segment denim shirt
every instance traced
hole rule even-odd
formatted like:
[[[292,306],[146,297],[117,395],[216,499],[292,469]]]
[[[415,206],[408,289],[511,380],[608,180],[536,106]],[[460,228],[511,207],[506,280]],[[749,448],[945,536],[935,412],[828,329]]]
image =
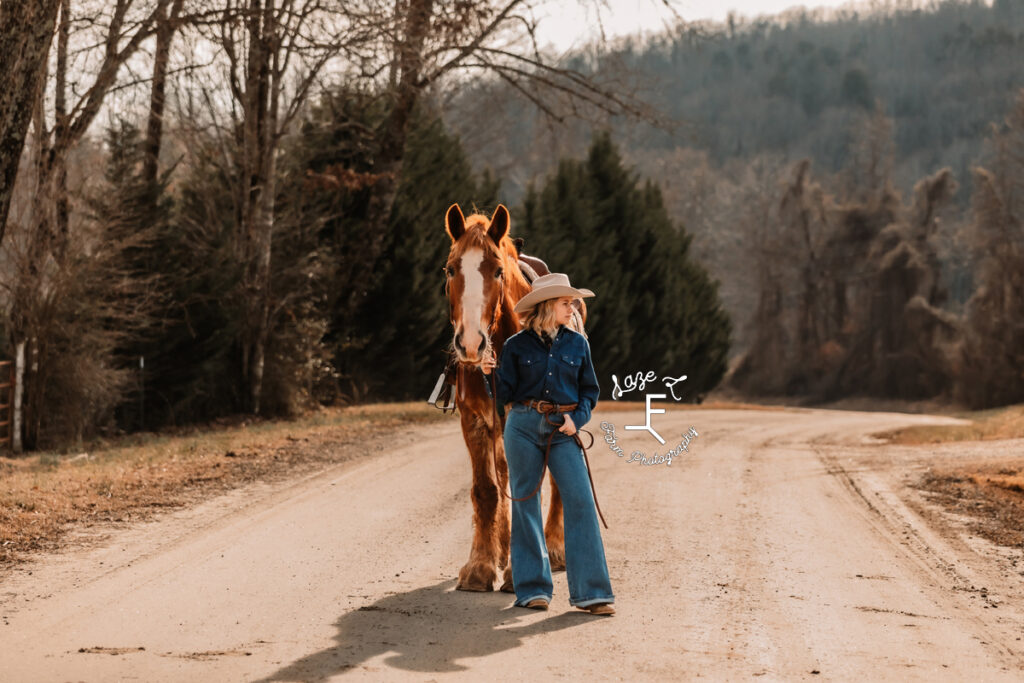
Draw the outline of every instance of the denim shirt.
[[[577,428],[582,428],[590,419],[592,410],[598,400],[600,389],[592,363],[590,345],[584,336],[562,325],[558,329],[550,350],[538,334],[528,327],[505,340],[497,369],[497,403],[502,409],[505,403],[530,399],[538,399],[560,404],[579,404],[569,414]]]

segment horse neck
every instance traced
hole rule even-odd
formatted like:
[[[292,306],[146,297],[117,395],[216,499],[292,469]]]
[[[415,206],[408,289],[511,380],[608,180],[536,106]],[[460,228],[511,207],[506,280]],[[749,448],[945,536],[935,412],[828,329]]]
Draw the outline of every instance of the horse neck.
[[[531,291],[532,287],[520,270],[518,255],[513,244],[510,242],[503,251],[504,266],[505,272],[511,275],[506,279],[505,290],[505,300],[510,302],[510,309],[524,296]]]
[[[504,272],[509,273],[509,277],[503,278],[504,291],[502,296],[496,328],[491,335],[491,340],[498,354],[506,339],[519,331],[519,324],[518,317],[513,310],[516,303],[532,288],[522,275],[518,265],[518,260],[509,254],[516,254],[513,245],[511,251],[503,250],[504,258]]]
[[[513,310],[514,302],[510,302],[507,293],[502,300],[501,307],[496,324],[495,328],[491,334],[491,342],[495,349],[496,354],[499,353],[505,341],[519,330],[518,318]]]

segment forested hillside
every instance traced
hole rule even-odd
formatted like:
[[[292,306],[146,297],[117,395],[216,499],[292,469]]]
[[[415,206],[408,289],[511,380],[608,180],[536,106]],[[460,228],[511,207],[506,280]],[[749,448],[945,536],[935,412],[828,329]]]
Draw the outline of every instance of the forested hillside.
[[[800,12],[755,21],[738,18],[729,25],[687,26],[648,41],[628,40],[614,49],[573,58],[573,66],[595,70],[604,80],[632,85],[636,96],[660,110],[669,123],[662,129],[619,118],[605,118],[598,123],[612,126],[616,138],[638,158],[651,160],[681,147],[705,151],[714,165],[772,154],[791,160],[808,157],[820,172],[837,172],[845,166],[857,134],[857,122],[879,102],[893,122],[894,180],[906,192],[924,175],[948,165],[957,178],[966,178],[971,166],[980,160],[989,126],[1006,117],[1017,89],[1024,85],[1024,3],[1014,0],[996,0],[992,6],[979,1],[947,0],[930,9],[873,14],[848,10],[825,16]],[[470,152],[498,167],[507,180],[505,191],[519,196],[529,179],[548,170],[553,158],[584,153],[590,139],[586,122],[552,127],[541,112],[510,89],[482,87],[469,102],[477,116],[450,116]],[[500,114],[493,107],[481,118],[475,96],[502,101]],[[969,195],[961,192],[956,201],[965,206]]]
[[[992,136],[1005,126],[1024,78],[1024,3],[1006,0],[991,3],[948,0],[924,9],[892,9],[880,12],[845,10],[827,14],[798,11],[759,21],[737,18],[726,25],[682,25],[670,34],[608,46],[572,58],[573,65],[651,105],[659,121],[648,123],[591,110],[588,121],[554,122],[514,90],[497,83],[482,85],[450,109],[449,119],[473,159],[498,170],[507,199],[520,196],[534,179],[549,173],[559,157],[583,154],[593,129],[608,129],[637,173],[658,181],[670,215],[693,239],[692,252],[720,283],[723,302],[735,323],[732,353],[735,362],[763,335],[764,298],[780,286],[786,299],[778,304],[797,316],[799,292],[777,281],[766,291],[763,269],[769,260],[822,256],[813,249],[828,244],[834,259],[857,253],[891,221],[912,221],[915,187],[944,169],[941,200],[934,203],[927,230],[929,271],[943,293],[934,310],[960,316],[978,285],[979,252],[971,228],[975,221],[973,168],[993,161]],[[798,174],[828,199],[816,207],[830,216],[802,240],[784,233],[799,226],[780,210]],[[872,229],[852,245],[842,228],[844,212],[871,214]],[[804,379],[791,377],[748,387],[769,386],[784,393],[808,388]],[[778,243],[795,243],[803,250],[786,252],[766,246],[766,232]],[[767,334],[792,349],[799,331]],[[480,97],[502,105],[480,109]],[[918,386],[946,386],[945,381],[928,380]],[[850,383],[828,391],[850,392]]]

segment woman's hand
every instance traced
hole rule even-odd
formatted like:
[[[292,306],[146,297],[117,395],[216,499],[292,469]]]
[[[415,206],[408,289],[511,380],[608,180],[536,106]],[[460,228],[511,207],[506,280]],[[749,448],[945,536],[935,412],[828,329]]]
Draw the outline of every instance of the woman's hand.
[[[559,431],[570,436],[575,434],[577,430],[575,425],[573,421],[568,413],[564,413],[564,423],[559,427]]]
[[[490,375],[492,369],[496,367],[496,362],[493,356],[489,355],[481,361],[480,366],[482,370],[485,375]]]

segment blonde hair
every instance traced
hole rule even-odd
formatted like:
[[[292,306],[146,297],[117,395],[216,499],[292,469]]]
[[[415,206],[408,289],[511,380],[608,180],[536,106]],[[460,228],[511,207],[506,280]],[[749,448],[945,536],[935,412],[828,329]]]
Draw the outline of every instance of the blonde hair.
[[[557,298],[543,300],[534,306],[521,316],[520,320],[522,329],[532,328],[539,336],[543,332],[547,332],[549,336],[554,337],[559,325],[556,319],[556,314],[554,308]]]

